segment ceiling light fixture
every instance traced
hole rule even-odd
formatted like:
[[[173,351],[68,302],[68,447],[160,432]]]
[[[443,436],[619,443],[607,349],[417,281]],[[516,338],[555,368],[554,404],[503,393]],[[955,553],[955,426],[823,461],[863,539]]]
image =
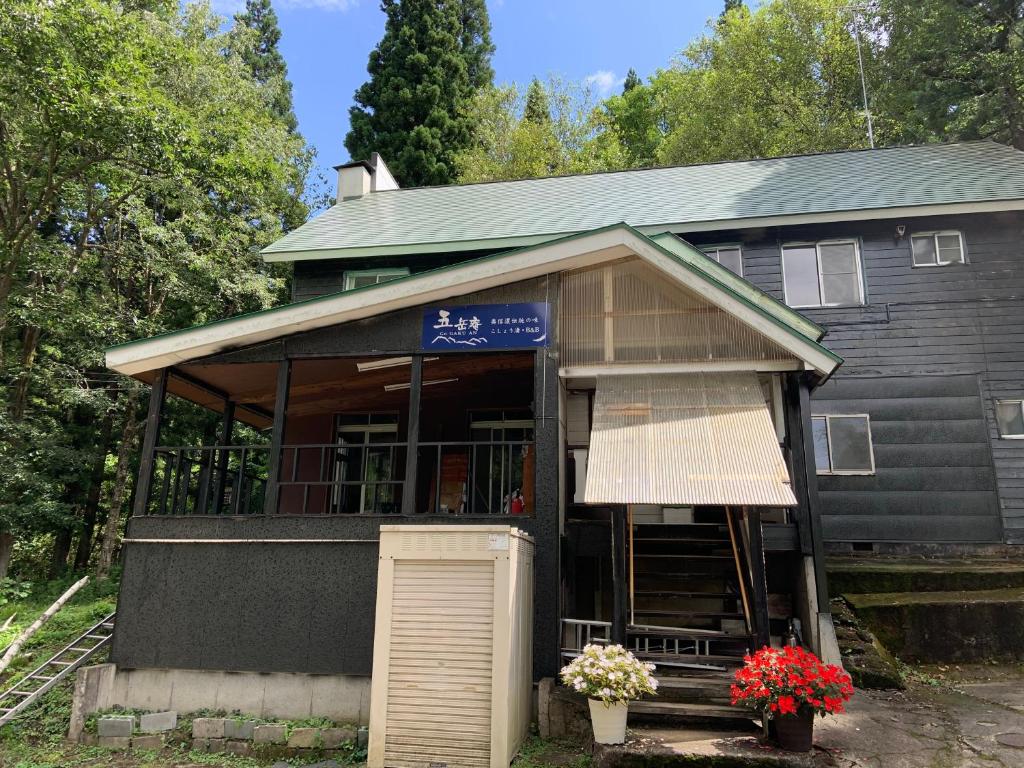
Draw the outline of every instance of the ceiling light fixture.
[[[377,360],[356,363],[358,372],[364,372],[403,366],[412,364],[412,357],[402,357],[388,358]],[[423,362],[437,361],[437,357],[424,357]]]
[[[386,392],[390,392],[410,389],[411,385],[410,381],[405,383],[391,384],[384,385],[384,389]],[[423,386],[428,386],[447,383],[457,382],[459,378],[444,378],[446,379],[429,380],[421,382]]]

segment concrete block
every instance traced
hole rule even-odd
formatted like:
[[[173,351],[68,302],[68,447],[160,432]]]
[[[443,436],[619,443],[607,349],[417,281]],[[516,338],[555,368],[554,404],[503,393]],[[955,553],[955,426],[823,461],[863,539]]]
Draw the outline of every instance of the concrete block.
[[[282,724],[267,724],[255,726],[253,733],[253,742],[256,744],[282,744],[286,742],[287,738],[286,726]]]
[[[298,674],[279,674],[265,680],[264,696],[261,717],[278,719],[299,720],[313,716],[311,705],[312,688],[310,676]]]
[[[224,752],[231,754],[243,756],[247,756],[251,754],[252,750],[252,746],[251,742],[244,740],[236,740],[230,739],[226,741]]]
[[[130,737],[115,736],[99,736],[97,742],[97,746],[109,749],[127,749],[130,747],[131,739]]]
[[[288,738],[288,747],[293,748],[303,748],[312,749],[320,746],[321,729],[317,728],[294,728]]]
[[[223,739],[225,736],[225,726],[226,720],[223,718],[198,718],[193,721],[192,733],[193,739]]]
[[[243,740],[252,740],[255,727],[258,721],[229,719],[225,721],[224,734],[226,739]]]
[[[130,737],[133,733],[135,721],[134,716],[126,715],[111,715],[99,718],[97,726],[97,732],[100,737]]]
[[[196,752],[205,753],[209,752],[209,739],[197,739],[193,738],[191,742],[191,750]]]
[[[164,744],[164,737],[159,734],[152,734],[148,735],[136,736],[131,739],[131,750],[159,750],[163,748]]]
[[[347,742],[355,742],[357,737],[357,729],[352,725],[347,727],[326,728],[321,730],[322,747],[326,749],[332,749],[337,748]]]
[[[171,702],[174,686],[168,685],[166,671],[157,669],[139,669],[127,672],[119,671],[114,685],[123,689],[123,697],[117,701],[124,706],[151,712],[174,710],[180,712],[192,712],[202,708],[198,706],[184,708]]]
[[[550,715],[550,697],[556,681],[552,678],[544,678],[539,681],[537,697],[538,709],[537,721],[539,734],[542,739],[549,739],[551,734]]]
[[[264,697],[267,684],[267,676],[245,673],[223,672],[218,674],[214,682],[215,692],[213,709],[243,713],[250,716],[263,717]]]
[[[226,739],[220,738],[211,738],[207,739],[208,749],[208,753],[220,753],[225,752],[227,743]]]
[[[357,732],[357,748],[363,749],[368,746],[369,738],[369,732],[367,726],[361,726]]]
[[[117,671],[116,664],[102,664],[78,669],[76,675],[71,714],[69,724],[68,738],[72,741],[80,740],[87,717],[93,713],[109,708],[113,702],[112,694]]]
[[[177,712],[173,711],[166,711],[164,712],[148,713],[140,716],[139,729],[143,734],[153,734],[160,733],[172,730],[177,727]]]

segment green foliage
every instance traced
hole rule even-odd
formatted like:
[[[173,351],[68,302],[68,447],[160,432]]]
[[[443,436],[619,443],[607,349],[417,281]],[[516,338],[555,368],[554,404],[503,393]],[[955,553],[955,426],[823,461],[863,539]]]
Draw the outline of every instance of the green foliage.
[[[514,85],[481,90],[465,114],[477,127],[477,138],[473,146],[459,154],[455,159],[460,181],[469,182],[514,179],[604,170],[621,166],[619,145],[612,145],[611,152],[599,139],[604,128],[603,117],[588,89],[553,79],[543,89],[548,106],[549,120],[538,120],[538,91],[534,87],[534,119],[527,118],[529,99]]]
[[[908,142],[968,139],[992,139],[1024,149],[1024,3],[1019,0],[982,0],[974,3],[961,0],[879,0],[869,20],[875,49],[886,65],[882,76],[874,80],[876,111],[898,121],[898,140]]]
[[[15,602],[22,600],[30,595],[32,590],[32,584],[29,582],[23,582],[8,578],[2,578],[0,581],[0,607],[7,605],[8,603]]]
[[[382,0],[381,6],[387,17],[383,38],[371,54],[368,65],[369,80],[355,92],[355,104],[350,110],[351,128],[344,143],[353,159],[368,159],[372,151],[380,152],[402,186],[450,183],[456,176],[455,156],[473,143],[474,124],[466,111],[475,94],[491,82],[493,75],[489,61],[493,51],[485,0]]]
[[[61,574],[73,543],[82,547],[73,559],[85,566],[95,540],[88,535],[123,509],[108,509],[111,498],[129,499],[130,491],[112,485],[117,446],[137,438],[132,428],[145,406],[144,387],[104,370],[102,352],[109,345],[268,306],[287,298],[285,272],[262,263],[257,250],[306,218],[305,183],[314,156],[295,129],[286,74],[276,48],[279,32],[268,4],[254,0],[230,30],[204,6],[185,7],[166,1],[119,3],[108,0],[10,0],[0,20],[0,118],[0,268],[0,461],[0,532],[14,532],[20,545],[54,533],[54,548],[46,564],[38,551],[18,550],[16,564]],[[206,417],[178,422],[202,429]]]
[[[623,94],[627,93],[643,83],[634,69],[630,68],[628,71],[623,83]]]
[[[524,121],[540,125],[550,123],[551,119],[550,108],[550,103],[545,89],[538,79],[534,78],[527,89],[523,117]]]

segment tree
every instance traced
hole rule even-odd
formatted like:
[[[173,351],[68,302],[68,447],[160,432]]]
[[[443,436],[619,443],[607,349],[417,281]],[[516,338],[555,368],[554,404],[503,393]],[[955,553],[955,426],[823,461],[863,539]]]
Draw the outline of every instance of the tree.
[[[719,18],[723,20],[730,13],[746,7],[744,1],[745,0],[725,0],[723,10]]]
[[[663,139],[663,118],[660,112],[661,107],[656,89],[644,85],[631,69],[630,71],[636,80],[632,84],[628,75],[623,93],[609,98],[602,105],[608,130],[613,134],[604,140],[617,142],[627,167],[650,167],[657,163],[658,151]]]
[[[477,91],[490,83],[493,77],[489,61],[494,49],[490,39],[488,15],[483,0],[382,0],[381,6],[387,17],[383,38],[371,54],[368,66],[369,80],[355,92],[355,105],[350,108],[351,127],[344,144],[353,158],[367,158],[373,150],[381,153],[402,185],[447,184],[456,178],[455,156],[473,144],[474,125],[467,113]]]
[[[474,145],[459,153],[455,158],[459,181],[470,182],[517,179],[622,168],[622,158],[617,144],[601,141],[606,129],[601,111],[597,109],[591,91],[578,85],[552,80],[545,87],[534,81],[546,96],[548,120],[539,120],[538,97],[534,97],[534,117],[528,116],[530,92],[537,94],[538,89],[532,82],[525,95],[515,85],[483,89],[465,114],[478,126]]]
[[[623,89],[623,94],[627,93],[643,83],[634,69],[630,67],[624,80]]]
[[[246,0],[245,11],[234,16],[236,32],[249,31],[249,35],[243,37],[243,44],[239,46],[239,53],[255,80],[271,92],[271,105],[276,115],[294,131],[297,127],[292,100],[292,87],[287,75],[287,65],[277,46],[282,37],[277,18],[269,0]]]
[[[685,49],[676,64],[653,77],[651,86],[663,112],[665,137],[658,150],[659,163],[686,163],[764,157],[867,146],[865,115],[862,108],[856,46],[844,0],[771,0],[751,11],[728,13],[703,36]],[[893,131],[883,122],[875,128],[882,141]]]
[[[523,119],[531,123],[540,124],[549,123],[551,119],[550,110],[550,103],[544,87],[537,78],[533,78],[527,90]]]
[[[1024,150],[1024,2],[1017,0],[879,0],[873,22],[877,54],[884,66],[884,76],[876,81],[875,111],[883,115],[899,117],[899,140],[907,142],[970,139],[993,139]]]

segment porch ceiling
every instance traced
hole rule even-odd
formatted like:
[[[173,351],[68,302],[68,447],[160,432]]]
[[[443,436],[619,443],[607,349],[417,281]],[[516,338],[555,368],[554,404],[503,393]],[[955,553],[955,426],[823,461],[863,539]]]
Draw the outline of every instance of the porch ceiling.
[[[359,371],[358,364],[396,359],[385,357],[309,359],[293,361],[288,416],[373,410],[399,410],[408,404],[409,389],[384,389],[389,385],[409,384],[410,368],[404,365]],[[177,367],[168,381],[169,392],[217,412],[223,411],[225,397],[237,404],[236,418],[258,428],[270,427],[276,396],[277,363],[194,363]],[[533,366],[533,354],[511,352],[502,354],[442,355],[424,361],[422,398],[427,401],[443,392],[446,378],[471,383],[497,395],[504,386],[521,386],[524,378],[529,376]],[[139,378],[145,381],[154,374],[141,374]]]

